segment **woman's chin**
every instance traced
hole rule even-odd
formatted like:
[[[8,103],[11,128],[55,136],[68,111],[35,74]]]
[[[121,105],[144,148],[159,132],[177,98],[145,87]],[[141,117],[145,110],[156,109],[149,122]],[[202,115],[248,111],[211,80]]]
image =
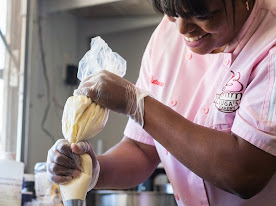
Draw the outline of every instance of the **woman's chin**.
[[[204,55],[209,54],[213,52],[213,49],[203,48],[197,48],[193,47],[192,49],[190,46],[190,49],[191,51],[200,55]]]

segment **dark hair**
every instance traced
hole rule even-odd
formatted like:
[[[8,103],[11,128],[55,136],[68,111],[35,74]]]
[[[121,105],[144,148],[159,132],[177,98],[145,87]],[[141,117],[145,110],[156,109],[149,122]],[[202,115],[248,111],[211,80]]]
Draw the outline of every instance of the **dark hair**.
[[[171,17],[182,17],[184,18],[188,16],[193,16],[209,14],[210,12],[208,9],[206,1],[200,0],[151,0],[153,7],[156,11],[160,13],[165,14]],[[234,14],[235,12],[235,0],[232,0],[232,6],[234,10]],[[223,3],[226,11],[226,0],[221,0]]]
[[[156,11],[167,15],[171,17],[181,17],[185,18],[188,15],[198,15],[205,14],[210,12],[207,8],[205,1],[199,0],[151,0],[153,7]]]

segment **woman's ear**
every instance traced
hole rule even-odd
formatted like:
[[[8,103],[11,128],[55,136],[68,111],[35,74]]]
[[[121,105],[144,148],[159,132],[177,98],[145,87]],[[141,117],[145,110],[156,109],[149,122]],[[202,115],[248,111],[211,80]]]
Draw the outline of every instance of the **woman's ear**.
[[[174,22],[177,20],[173,17],[170,17],[166,15],[166,17],[167,17],[169,21]]]

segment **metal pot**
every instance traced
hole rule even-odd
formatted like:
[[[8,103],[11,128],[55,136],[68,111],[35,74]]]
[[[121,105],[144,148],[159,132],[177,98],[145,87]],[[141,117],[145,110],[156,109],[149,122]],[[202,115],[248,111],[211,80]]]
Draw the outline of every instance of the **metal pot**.
[[[86,202],[87,206],[168,206],[168,205],[172,206],[176,206],[177,205],[173,194],[165,192],[150,191],[142,192],[133,191],[109,190],[93,190],[87,194]]]

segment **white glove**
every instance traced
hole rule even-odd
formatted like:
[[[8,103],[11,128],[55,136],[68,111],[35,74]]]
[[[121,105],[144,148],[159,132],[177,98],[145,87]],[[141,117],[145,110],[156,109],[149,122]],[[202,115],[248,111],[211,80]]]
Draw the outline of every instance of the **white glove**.
[[[96,103],[102,106],[119,113],[124,114],[129,116],[143,127],[144,123],[144,97],[145,97],[151,94],[144,90],[138,88],[134,85],[125,79],[105,70],[104,70],[88,77],[81,82],[78,89],[74,91],[74,95],[84,95],[89,97]]]
[[[87,153],[91,157],[92,161],[92,176],[89,184],[88,191],[89,191],[95,187],[98,181],[100,172],[100,165],[96,157],[96,155],[92,146],[88,141],[82,141],[78,143],[73,143],[71,146],[71,147],[74,152],[75,153],[80,155],[83,154]]]
[[[48,152],[47,161],[47,169],[48,177],[50,181],[56,184],[64,184],[70,182],[74,178],[78,177],[80,175],[82,168],[80,155],[85,153],[89,154],[92,160],[92,176],[89,185],[88,191],[95,187],[99,177],[100,170],[100,166],[92,146],[89,142],[85,141],[75,144],[70,145],[65,139],[59,139],[51,148]]]

